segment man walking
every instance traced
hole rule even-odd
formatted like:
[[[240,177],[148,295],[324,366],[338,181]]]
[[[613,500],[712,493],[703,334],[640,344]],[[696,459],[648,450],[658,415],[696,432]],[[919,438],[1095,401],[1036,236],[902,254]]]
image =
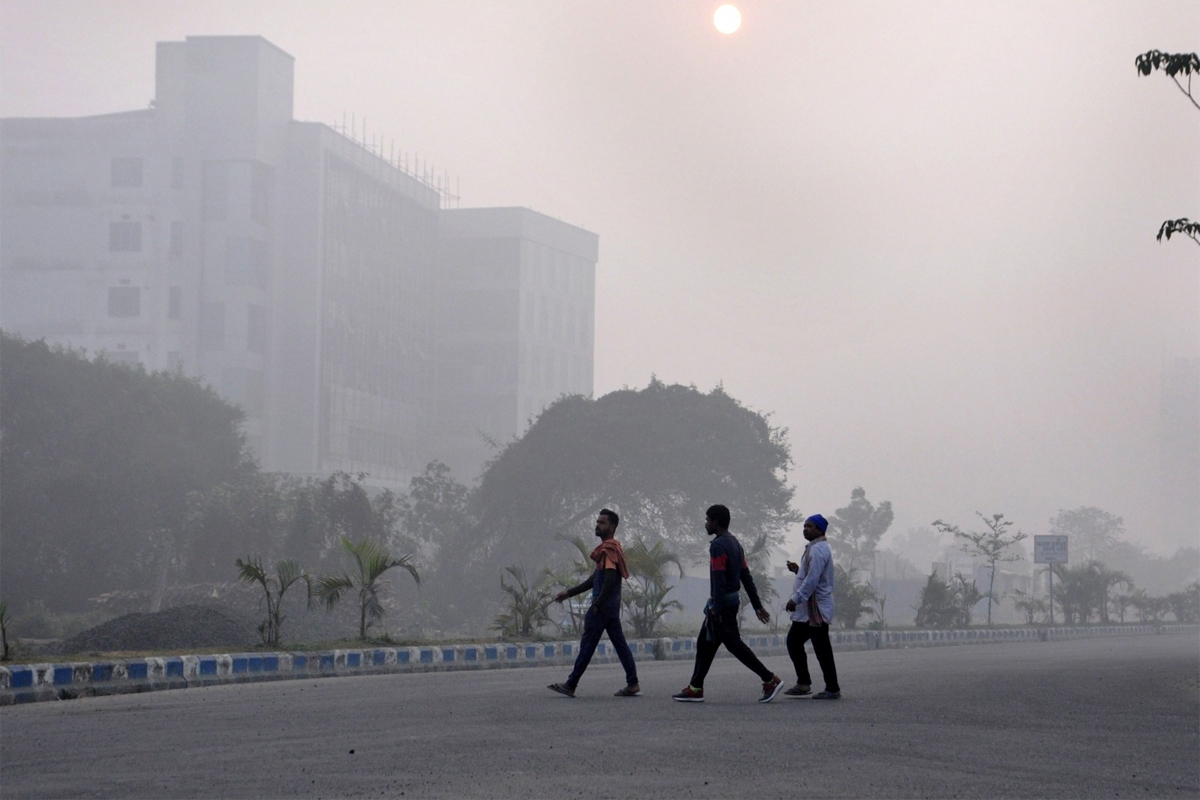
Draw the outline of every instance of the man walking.
[[[584,628],[574,668],[564,683],[553,683],[547,688],[573,698],[576,688],[593,655],[602,634],[606,632],[626,674],[627,685],[614,694],[620,697],[636,697],[640,691],[635,663],[621,627],[620,619],[621,581],[629,577],[622,546],[614,539],[620,516],[610,509],[602,509],[597,516],[594,534],[602,540],[589,556],[596,564],[596,569],[586,581],[568,590],[560,591],[553,599],[560,603],[571,597],[592,589],[592,602],[584,617]]]
[[[840,689],[829,634],[829,625],[834,609],[833,597],[834,569],[830,548],[825,536],[828,524],[824,517],[818,514],[807,518],[802,529],[807,543],[799,565],[794,562],[787,562],[788,569],[796,574],[792,595],[785,607],[791,614],[792,623],[787,638],[787,649],[796,671],[797,685],[785,691],[785,696],[799,697],[811,693],[811,682],[804,645],[810,639],[825,682],[825,690],[814,695],[812,699],[840,699]]]
[[[694,671],[689,685],[672,697],[679,702],[704,702],[703,682],[722,643],[732,655],[757,674],[763,682],[763,691],[759,703],[770,703],[782,689],[782,680],[767,668],[741,639],[738,626],[739,590],[743,584],[758,619],[765,624],[771,616],[762,605],[740,543],[728,530],[731,518],[729,510],[725,505],[712,505],[706,512],[705,532],[714,537],[710,545],[710,598],[705,608],[705,619],[698,637]]]

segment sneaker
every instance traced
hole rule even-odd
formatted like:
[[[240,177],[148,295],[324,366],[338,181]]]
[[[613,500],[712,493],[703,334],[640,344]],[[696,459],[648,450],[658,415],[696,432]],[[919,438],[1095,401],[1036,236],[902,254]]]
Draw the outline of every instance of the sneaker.
[[[613,696],[622,697],[634,697],[640,695],[640,688],[638,684],[630,684],[616,691]]]
[[[833,700],[840,699],[840,691],[831,692],[829,691],[823,691],[813,695],[811,699]]]
[[[568,697],[575,697],[575,690],[564,683],[549,684],[547,688]]]
[[[680,692],[672,696],[673,700],[681,702],[704,702],[704,698],[703,689],[696,689],[689,685]]]
[[[783,692],[784,695],[788,697],[799,697],[811,694],[811,686],[797,683],[797,684]]]
[[[763,703],[770,703],[782,690],[783,684],[779,676],[774,675],[771,680],[763,683],[763,694],[758,702]]]

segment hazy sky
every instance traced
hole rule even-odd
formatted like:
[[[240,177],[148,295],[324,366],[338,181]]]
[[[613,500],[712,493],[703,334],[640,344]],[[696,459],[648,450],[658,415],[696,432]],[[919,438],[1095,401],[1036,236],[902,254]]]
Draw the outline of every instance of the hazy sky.
[[[897,532],[940,518],[968,524],[975,510],[1004,513],[1029,534],[1043,533],[1056,510],[1092,504],[1125,517],[1132,536],[1163,552],[1191,542],[1166,540],[1157,530],[1160,375],[1167,359],[1200,356],[1200,248],[1184,237],[1160,245],[1153,236],[1164,218],[1200,217],[1200,114],[1165,76],[1138,77],[1133,58],[1145,50],[1200,51],[1200,4],[1189,2],[838,2],[745,0],[741,31],[723,36],[711,24],[717,2],[648,0],[437,0],[380,2],[273,0],[223,2],[4,0],[0,3],[0,115],[75,116],[146,107],[153,96],[155,42],[193,35],[261,34],[296,58],[295,116],[329,123],[353,112],[369,129],[460,179],[462,206],[523,205],[598,232],[596,392],[644,386],[651,375],[707,390],[717,384],[791,432],[799,510],[831,512],[860,484],[872,500],[894,502]]]

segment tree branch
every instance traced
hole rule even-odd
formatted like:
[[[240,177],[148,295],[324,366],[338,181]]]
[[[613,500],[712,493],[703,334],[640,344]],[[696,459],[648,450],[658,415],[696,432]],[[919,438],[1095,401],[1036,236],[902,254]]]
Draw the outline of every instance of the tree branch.
[[[1187,88],[1184,87],[1176,76],[1172,76],[1172,79],[1177,86],[1188,98],[1193,105],[1198,109],[1200,109],[1200,104],[1192,94],[1191,89],[1191,76],[1189,72],[1188,77],[1188,84]]]

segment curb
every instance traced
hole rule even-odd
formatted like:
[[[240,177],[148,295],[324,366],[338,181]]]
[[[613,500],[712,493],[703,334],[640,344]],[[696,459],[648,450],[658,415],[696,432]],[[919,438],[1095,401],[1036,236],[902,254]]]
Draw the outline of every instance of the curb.
[[[24,703],[262,681],[383,674],[568,665],[573,663],[577,650],[576,642],[553,642],[344,649],[316,652],[278,652],[162,657],[110,661],[38,664],[0,667],[0,706]],[[1042,642],[1113,636],[1200,633],[1200,625],[1142,625],[1085,627],[894,631],[890,630],[836,631],[829,635],[835,650],[844,651],[1017,642]],[[628,641],[632,652],[644,660],[692,659],[695,647],[694,639],[659,638]],[[786,635],[780,634],[744,636],[745,642],[761,656],[786,655]],[[599,642],[592,661],[606,663],[618,660],[609,642]]]

